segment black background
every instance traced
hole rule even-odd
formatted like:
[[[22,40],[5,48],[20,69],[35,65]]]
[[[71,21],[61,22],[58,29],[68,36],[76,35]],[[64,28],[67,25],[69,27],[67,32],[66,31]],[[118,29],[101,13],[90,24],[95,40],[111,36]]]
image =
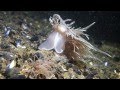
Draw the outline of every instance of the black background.
[[[79,26],[84,27],[92,23],[92,22],[96,22],[97,23],[86,32],[91,36],[89,37],[100,40],[106,40],[110,42],[120,43],[120,17],[119,0],[13,0],[7,1],[9,0],[3,0],[5,1],[1,2],[0,9],[4,11],[4,10],[11,11],[43,11],[48,12],[46,11],[51,11],[53,12],[43,13],[42,13],[41,17],[44,16],[45,18],[49,18],[49,16],[55,13],[57,13],[61,15],[64,19],[69,18],[70,18],[75,21],[76,21],[76,24],[79,28]],[[36,15],[37,15],[42,12],[36,12],[38,13],[33,13]]]
[[[90,38],[92,38],[96,40],[102,41],[106,40],[105,41],[111,42],[118,43],[120,42],[120,11],[41,11],[38,12],[34,12],[34,16],[35,15],[39,16],[38,15],[42,18],[45,18],[50,19],[48,18],[54,14],[60,14],[60,16],[64,19],[69,19],[67,18],[71,19],[76,22],[74,25],[76,28],[79,27],[85,27],[90,24],[94,22],[96,22],[92,27],[88,29],[86,33],[90,35]]]

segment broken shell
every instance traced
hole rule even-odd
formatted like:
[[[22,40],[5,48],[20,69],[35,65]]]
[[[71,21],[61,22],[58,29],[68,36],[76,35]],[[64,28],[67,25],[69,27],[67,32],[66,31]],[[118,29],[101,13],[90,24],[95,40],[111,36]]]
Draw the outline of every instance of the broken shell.
[[[18,39],[14,42],[16,43],[16,47],[22,46],[19,44],[21,44],[21,40],[19,39]]]
[[[28,29],[28,28],[27,24],[22,23],[22,27],[24,30]]]
[[[7,69],[11,69],[16,66],[16,61],[14,59],[9,65],[8,63]]]
[[[4,35],[6,37],[10,34],[11,28],[9,27],[4,27],[4,32],[5,30]]]

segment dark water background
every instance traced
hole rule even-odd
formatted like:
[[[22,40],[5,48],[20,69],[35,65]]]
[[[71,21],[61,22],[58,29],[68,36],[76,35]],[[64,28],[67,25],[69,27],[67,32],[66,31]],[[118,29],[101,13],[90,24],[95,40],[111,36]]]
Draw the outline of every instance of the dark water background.
[[[89,28],[87,32],[90,36],[92,38],[102,41],[104,40],[110,42],[116,43],[120,43],[120,11],[41,11],[37,12],[34,12],[35,16],[38,15],[41,17],[39,18],[45,18],[47,19],[54,14],[60,14],[60,16],[64,19],[69,18],[76,22],[75,25],[78,25],[75,27],[84,27],[92,23],[92,22],[96,22],[96,24],[92,27],[90,29]]]

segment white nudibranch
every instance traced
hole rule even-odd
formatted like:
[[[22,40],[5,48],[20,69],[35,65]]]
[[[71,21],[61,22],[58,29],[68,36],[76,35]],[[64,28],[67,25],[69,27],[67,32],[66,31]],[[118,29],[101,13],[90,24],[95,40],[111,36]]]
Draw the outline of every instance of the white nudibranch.
[[[80,27],[75,29],[75,27],[71,26],[75,23],[74,21],[69,24],[67,24],[65,23],[72,20],[70,19],[63,20],[60,16],[61,15],[55,14],[54,13],[53,17],[51,17],[49,18],[50,24],[51,24],[53,29],[52,31],[49,35],[45,42],[42,43],[38,48],[38,49],[43,50],[49,50],[53,49],[58,53],[63,53],[67,56],[73,57],[76,58],[76,56],[80,58],[80,57],[84,56],[84,55],[89,53],[91,49],[97,51],[106,55],[110,56],[110,55],[96,48],[83,38],[82,35],[83,35],[89,39],[88,35],[84,33],[87,29],[88,29],[93,25],[96,23],[94,22],[91,24],[83,28]]]

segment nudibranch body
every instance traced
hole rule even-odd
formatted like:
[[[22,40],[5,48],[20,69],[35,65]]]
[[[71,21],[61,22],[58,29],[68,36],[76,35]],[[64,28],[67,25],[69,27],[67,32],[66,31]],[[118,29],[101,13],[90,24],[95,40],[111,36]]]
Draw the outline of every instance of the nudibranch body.
[[[94,22],[86,27],[85,28],[81,28],[81,27],[75,29],[75,27],[71,26],[75,23],[74,21],[69,24],[67,24],[65,23],[71,21],[71,19],[68,19],[64,20],[59,16],[61,15],[55,14],[54,13],[53,17],[51,17],[49,18],[50,24],[51,24],[53,29],[52,31],[46,40],[46,41],[41,44],[38,48],[38,49],[43,50],[49,50],[53,49],[58,53],[64,53],[67,57],[68,55],[68,59],[70,56],[70,59],[74,59],[76,57],[80,58],[84,56],[89,53],[91,48],[92,49],[96,51],[98,51],[107,55],[110,56],[110,55],[96,48],[83,38],[81,35],[83,35],[89,39],[88,35],[83,32],[85,31],[91,27],[91,26],[95,24],[95,22]]]

